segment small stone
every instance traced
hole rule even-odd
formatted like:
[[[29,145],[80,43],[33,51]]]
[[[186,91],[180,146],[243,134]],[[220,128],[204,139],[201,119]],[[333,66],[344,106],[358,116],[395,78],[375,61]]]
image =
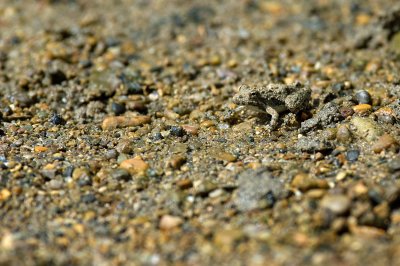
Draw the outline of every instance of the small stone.
[[[117,144],[116,149],[119,153],[123,153],[127,154],[131,152],[132,152],[132,146],[130,141],[125,139],[126,140],[122,140]]]
[[[127,181],[131,179],[131,175],[130,174],[126,169],[118,168],[113,170],[110,173],[110,175],[113,179]]]
[[[41,146],[36,146],[35,145],[34,150],[36,153],[46,152],[48,149],[47,147]]]
[[[324,179],[319,179],[311,178],[308,174],[302,173],[296,175],[293,179],[291,183],[291,186],[299,190],[304,192],[313,189],[327,189],[330,187],[329,186],[328,182]]]
[[[90,193],[91,194],[86,194],[81,197],[81,202],[88,204],[86,203],[92,203],[96,201],[96,196],[94,194]]]
[[[360,90],[356,92],[355,97],[355,98],[359,104],[371,104],[372,101],[371,96],[368,91],[364,90]]]
[[[175,228],[179,226],[183,223],[183,219],[177,216],[167,215],[163,215],[160,220],[159,227],[163,230],[169,230]]]
[[[139,83],[135,82],[130,82],[126,84],[128,94],[143,94],[143,89],[141,85]]]
[[[388,134],[383,134],[372,146],[372,150],[376,153],[378,153],[391,147],[393,147],[397,148],[398,144],[396,140],[390,135]]]
[[[185,132],[182,127],[178,126],[171,126],[169,130],[171,135],[174,136],[179,137],[183,137],[185,134]]]
[[[128,159],[121,162],[120,167],[128,171],[131,175],[135,175],[139,174],[142,175],[147,171],[149,167],[148,163],[142,160],[141,158],[137,157],[136,158]]]
[[[51,116],[50,121],[50,122],[54,124],[55,125],[61,125],[65,124],[66,121],[63,119],[61,115],[55,113]]]
[[[8,189],[4,188],[0,190],[0,202],[6,201],[7,200],[11,197],[11,193]]]
[[[346,154],[346,158],[349,162],[353,162],[357,161],[360,154],[360,151],[358,150],[348,150]]]
[[[177,184],[177,186],[181,189],[187,189],[193,186],[193,184],[192,180],[191,180],[187,178],[179,180],[178,180],[176,184]]]
[[[123,114],[126,110],[125,105],[123,104],[113,102],[111,105],[111,110],[115,115],[119,115]]]
[[[352,138],[352,135],[347,125],[342,124],[340,124],[337,130],[336,137],[338,141],[346,143],[346,142],[350,142]]]
[[[369,104],[358,104],[360,105],[353,106],[353,109],[356,114],[358,114],[362,115],[367,114],[372,110],[372,106]]]
[[[360,137],[364,139],[369,142],[376,140],[377,138],[383,134],[383,131],[381,127],[373,120],[369,118],[367,118],[355,116],[351,120],[352,125],[354,126],[356,130],[355,133]]]
[[[186,132],[187,133],[193,135],[197,135],[198,133],[199,128],[197,126],[187,125],[183,125],[182,127]]]
[[[321,201],[321,207],[328,210],[337,215],[340,215],[345,213],[349,210],[351,203],[350,199],[348,198],[344,195],[335,195],[327,194]]]
[[[151,118],[148,116],[136,116],[132,117],[124,116],[114,116],[112,117],[108,117],[103,120],[102,125],[102,129],[105,130],[111,130],[117,128],[129,127],[140,126],[147,124],[151,122]]]
[[[342,117],[346,118],[352,116],[354,114],[354,110],[350,107],[349,107],[344,106],[340,108],[339,111]]]
[[[186,162],[186,158],[184,156],[180,155],[173,155],[175,156],[171,157],[168,163],[169,166],[174,169],[178,169]]]

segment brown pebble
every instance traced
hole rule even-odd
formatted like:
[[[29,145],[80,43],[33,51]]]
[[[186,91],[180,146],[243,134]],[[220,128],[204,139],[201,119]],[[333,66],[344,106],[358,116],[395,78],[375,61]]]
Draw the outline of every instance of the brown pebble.
[[[163,215],[160,220],[160,221],[159,225],[160,229],[167,230],[172,229],[179,226],[183,223],[183,219],[179,217],[170,215]]]
[[[199,128],[197,126],[187,125],[182,125],[182,128],[189,134],[193,135],[197,135],[198,133]]]
[[[176,182],[177,186],[181,189],[187,189],[193,186],[192,180],[191,180],[187,178],[183,179],[182,179]]]
[[[322,179],[315,179],[311,178],[308,174],[302,173],[300,173],[295,176],[291,183],[292,187],[293,187],[300,190],[301,191],[307,191],[311,189],[325,189],[329,188],[328,182],[326,180]]]
[[[150,123],[151,119],[149,116],[136,116],[132,117],[124,116],[111,116],[113,117],[108,117],[103,120],[102,127],[103,130],[111,130],[111,129],[127,127],[140,126],[144,124]]]
[[[148,163],[144,161],[139,157],[134,157],[136,158],[127,159],[121,162],[120,167],[126,170],[131,174],[133,175],[138,174],[144,174],[145,172],[149,167]]]
[[[339,110],[340,113],[342,117],[346,118],[353,115],[354,114],[354,110],[350,107],[341,107]]]
[[[390,135],[388,134],[383,134],[372,146],[372,150],[376,153],[378,153],[391,147],[397,147],[398,145],[397,141]]]
[[[186,162],[186,158],[184,156],[180,155],[176,155],[171,157],[168,163],[169,166],[174,169],[178,169]]]
[[[358,114],[362,115],[367,114],[372,110],[372,106],[368,104],[358,104],[360,105],[353,106],[353,109],[356,114]]]

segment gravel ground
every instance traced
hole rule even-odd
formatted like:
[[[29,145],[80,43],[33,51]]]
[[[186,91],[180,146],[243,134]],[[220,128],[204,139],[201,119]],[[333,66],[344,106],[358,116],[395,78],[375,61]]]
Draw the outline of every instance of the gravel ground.
[[[400,265],[400,6],[397,0],[282,0],[172,1],[152,0],[23,0],[1,0],[0,9],[0,265]],[[308,103],[280,114],[275,127],[270,127],[271,116],[234,103],[233,99],[242,85],[262,87],[271,84],[290,85],[295,83],[307,88]]]

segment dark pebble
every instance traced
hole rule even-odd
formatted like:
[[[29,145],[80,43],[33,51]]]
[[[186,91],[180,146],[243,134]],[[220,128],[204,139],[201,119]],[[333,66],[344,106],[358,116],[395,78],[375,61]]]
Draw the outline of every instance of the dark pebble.
[[[368,92],[364,90],[359,90],[361,91],[357,91],[355,95],[356,101],[360,104],[370,104],[372,100],[371,101],[371,96]]]
[[[6,134],[4,130],[2,129],[0,129],[0,137],[3,136],[7,135]]]
[[[357,161],[360,154],[360,151],[358,150],[349,150],[346,155],[346,157],[349,162],[353,162]]]
[[[126,110],[125,105],[113,102],[111,105],[111,109],[112,111],[115,115],[119,115],[123,114]]]
[[[127,84],[127,88],[128,94],[143,94],[143,90],[141,85],[139,83],[135,82],[131,82]]]
[[[81,202],[86,203],[92,203],[96,201],[96,196],[93,194],[86,194],[85,196],[84,194],[81,198]]]
[[[170,134],[177,137],[183,137],[185,134],[185,132],[183,128],[179,126],[171,126],[170,130]]]
[[[55,115],[54,113],[50,119],[50,122],[56,125],[60,125],[65,124],[65,120],[63,119],[61,115],[55,113]]]
[[[127,181],[131,179],[131,176],[127,170],[123,169],[116,169],[111,172],[111,177],[117,180],[120,180]]]

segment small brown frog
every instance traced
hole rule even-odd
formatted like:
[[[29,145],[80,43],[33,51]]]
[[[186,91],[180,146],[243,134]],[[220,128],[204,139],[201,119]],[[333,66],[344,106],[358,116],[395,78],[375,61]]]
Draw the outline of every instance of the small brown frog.
[[[290,85],[280,84],[270,84],[266,86],[256,86],[252,87],[247,85],[243,85],[239,88],[239,92],[233,97],[233,102],[238,105],[254,107],[261,111],[271,115],[270,128],[275,128],[278,122],[279,114],[285,111],[289,111],[293,113],[296,113],[307,108],[311,95],[311,89],[298,83]]]

